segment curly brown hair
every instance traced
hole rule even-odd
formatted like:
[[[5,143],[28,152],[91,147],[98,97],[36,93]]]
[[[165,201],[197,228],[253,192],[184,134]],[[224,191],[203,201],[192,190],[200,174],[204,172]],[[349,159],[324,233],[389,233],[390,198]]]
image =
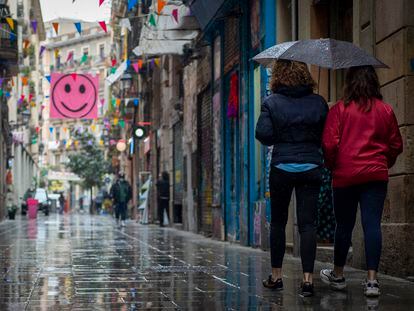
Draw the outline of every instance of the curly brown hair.
[[[346,75],[345,79],[344,94],[344,98],[343,98],[345,106],[349,106],[352,101],[359,105],[360,109],[366,112],[370,111],[374,102],[373,99],[376,98],[382,100],[383,97],[380,91],[380,84],[375,69],[371,66],[361,66],[357,67],[352,67],[348,69]]]
[[[272,75],[270,83],[270,87],[273,93],[281,86],[293,87],[294,86],[307,86],[315,90],[317,84],[313,79],[310,73],[306,64],[301,62],[296,61],[282,60],[278,60],[273,63],[272,70]]]

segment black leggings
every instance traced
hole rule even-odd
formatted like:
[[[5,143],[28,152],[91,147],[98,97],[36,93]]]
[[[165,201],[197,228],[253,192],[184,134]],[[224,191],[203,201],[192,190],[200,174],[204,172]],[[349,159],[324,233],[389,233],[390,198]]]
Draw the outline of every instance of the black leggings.
[[[334,256],[334,264],[342,268],[345,264],[349,248],[351,244],[352,234],[356,219],[358,204],[359,203],[361,211],[361,220],[364,233],[365,250],[367,270],[378,270],[382,247],[381,221],[387,190],[387,182],[378,181],[344,188],[334,188],[334,209],[336,221]]]
[[[297,218],[300,236],[300,249],[303,272],[312,273],[314,269],[314,264],[316,253],[317,208],[319,194],[322,182],[322,171],[319,167],[308,171],[297,173],[291,173],[275,168],[271,169],[270,178],[271,212],[270,244],[271,248],[271,260],[272,268],[281,268],[285,251],[286,243],[286,238],[285,229],[288,219],[288,210],[293,190],[295,189],[297,205]]]

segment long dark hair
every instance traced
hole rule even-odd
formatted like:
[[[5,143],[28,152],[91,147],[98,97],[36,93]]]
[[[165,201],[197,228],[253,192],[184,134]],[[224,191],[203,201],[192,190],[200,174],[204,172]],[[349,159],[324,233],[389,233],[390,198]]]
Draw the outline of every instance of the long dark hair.
[[[359,66],[349,68],[346,74],[345,80],[344,95],[344,105],[348,107],[353,100],[358,106],[359,104],[361,110],[367,112],[371,110],[375,98],[376,99],[382,99],[383,97],[380,91],[380,85],[377,74],[372,66]]]

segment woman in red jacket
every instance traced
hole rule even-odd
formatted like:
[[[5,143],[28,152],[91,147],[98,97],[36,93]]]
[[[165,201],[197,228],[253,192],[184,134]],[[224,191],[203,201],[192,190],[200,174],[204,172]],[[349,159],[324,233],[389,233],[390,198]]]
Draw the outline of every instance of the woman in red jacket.
[[[397,157],[402,151],[402,140],[397,121],[391,106],[383,102],[378,78],[374,69],[370,66],[363,66],[350,68],[346,75],[343,101],[339,101],[329,112],[323,135],[323,145],[326,166],[332,170],[333,178],[334,208],[336,223],[334,259],[334,269],[323,269],[320,274],[322,281],[337,289],[342,289],[346,287],[343,271],[351,241],[352,233],[356,218],[358,203],[361,210],[361,217],[364,234],[366,261],[368,273],[364,291],[366,296],[376,296],[380,294],[378,281],[376,277],[382,248],[381,220],[388,182],[388,169],[394,165]]]

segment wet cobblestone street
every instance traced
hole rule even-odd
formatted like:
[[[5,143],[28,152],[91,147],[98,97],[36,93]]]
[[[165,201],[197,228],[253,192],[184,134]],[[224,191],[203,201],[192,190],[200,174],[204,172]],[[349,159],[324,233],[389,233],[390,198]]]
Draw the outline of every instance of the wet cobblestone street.
[[[301,280],[300,261],[289,257],[285,260],[285,291],[277,293],[264,289],[261,283],[269,271],[269,253],[249,248],[210,240],[200,236],[172,229],[161,229],[155,226],[142,226],[130,221],[125,229],[119,230],[109,216],[72,215],[64,217],[52,214],[49,218],[42,217],[33,221],[22,219],[0,223],[0,257],[2,275],[0,293],[0,310],[128,310],[151,309],[206,310],[376,310],[412,310],[414,303],[414,283],[381,275],[382,295],[379,299],[367,299],[363,296],[361,282],[364,277],[363,271],[349,270],[347,275],[349,287],[346,292],[332,292],[315,277],[316,295],[312,298],[302,299],[296,294]],[[316,264],[317,273],[322,264]]]

